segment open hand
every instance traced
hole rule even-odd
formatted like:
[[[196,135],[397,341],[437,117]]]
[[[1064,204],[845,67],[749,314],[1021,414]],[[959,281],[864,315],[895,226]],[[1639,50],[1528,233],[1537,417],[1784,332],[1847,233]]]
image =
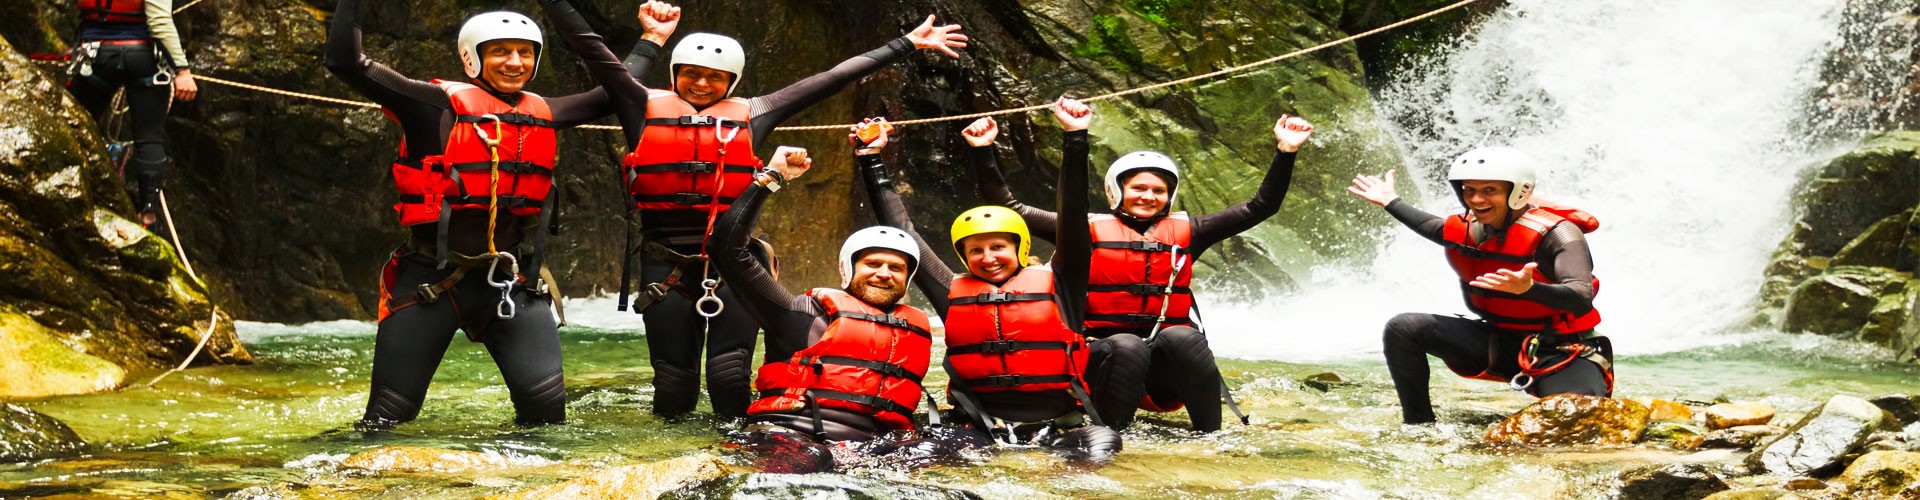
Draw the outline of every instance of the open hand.
[[[681,8],[656,0],[650,0],[640,6],[636,16],[643,27],[643,39],[653,42],[658,45],[664,46],[675,30],[681,18]]]
[[[1473,287],[1503,292],[1513,294],[1520,294],[1525,292],[1533,286],[1534,282],[1532,275],[1538,267],[1536,263],[1527,262],[1521,270],[1499,270],[1479,276],[1469,283]]]
[[[998,133],[997,124],[991,117],[977,119],[960,133],[972,147],[983,147],[992,145]]]
[[[1273,130],[1277,143],[1278,150],[1285,152],[1296,152],[1309,138],[1314,128],[1312,124],[1303,118],[1293,116],[1283,115],[1276,123]]]
[[[906,36],[918,49],[934,49],[954,58],[958,58],[959,54],[953,49],[966,47],[969,39],[966,35],[955,33],[963,27],[957,24],[950,24],[942,26],[934,26],[935,16],[930,14],[923,23],[909,32]]]
[[[800,178],[811,166],[811,160],[808,156],[807,149],[789,146],[779,146],[773,154],[773,159],[769,167],[779,172],[788,182]]]
[[[1090,107],[1081,101],[1062,96],[1055,103],[1052,109],[1055,117],[1061,124],[1065,131],[1074,131],[1085,130],[1089,127],[1092,120],[1092,112]]]
[[[1356,176],[1347,190],[1353,194],[1375,204],[1383,207],[1399,198],[1394,187],[1393,170],[1385,173],[1383,178],[1362,174]]]

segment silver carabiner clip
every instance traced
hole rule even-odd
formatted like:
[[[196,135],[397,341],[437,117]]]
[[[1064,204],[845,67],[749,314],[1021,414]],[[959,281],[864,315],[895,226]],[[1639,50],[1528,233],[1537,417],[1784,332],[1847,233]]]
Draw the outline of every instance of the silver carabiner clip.
[[[718,286],[718,280],[709,278],[703,281],[701,285],[704,290],[704,295],[695,302],[696,312],[702,316],[709,319],[720,315],[724,309],[724,302],[719,299],[716,295],[716,290]],[[711,312],[708,311],[709,305],[711,303]]]
[[[1524,371],[1513,376],[1509,382],[1509,387],[1515,391],[1525,391],[1535,383],[1535,379]]]
[[[508,292],[503,291],[501,300],[496,307],[496,316],[500,319],[513,319],[517,313],[515,304]]]
[[[516,257],[512,254],[507,252],[498,252],[493,254],[489,266],[486,279],[492,287],[504,290],[511,286],[518,279],[519,271]],[[499,263],[503,260],[509,263],[509,272],[504,279],[496,281],[495,277],[497,274]]]

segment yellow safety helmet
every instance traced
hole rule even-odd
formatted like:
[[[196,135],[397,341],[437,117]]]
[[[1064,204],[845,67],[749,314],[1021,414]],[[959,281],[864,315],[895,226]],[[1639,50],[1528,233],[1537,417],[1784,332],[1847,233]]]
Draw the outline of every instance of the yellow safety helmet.
[[[979,234],[1001,232],[1014,234],[1017,251],[1017,259],[1016,268],[1023,268],[1028,264],[1031,245],[1031,239],[1027,225],[1018,213],[1005,206],[979,206],[965,211],[956,218],[950,231],[953,246],[964,262],[967,257],[959,245],[964,238]]]

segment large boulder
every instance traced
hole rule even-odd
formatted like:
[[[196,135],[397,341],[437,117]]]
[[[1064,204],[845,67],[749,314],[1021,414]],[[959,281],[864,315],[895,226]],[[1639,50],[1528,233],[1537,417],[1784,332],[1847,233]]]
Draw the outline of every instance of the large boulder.
[[[51,417],[17,405],[0,403],[0,464],[74,455],[86,451],[89,447],[73,430],[64,423]]]
[[[745,498],[778,499],[841,500],[896,498],[974,500],[981,498],[977,494],[962,490],[829,473],[793,474],[754,473],[729,475],[697,485],[668,492],[659,497],[663,499],[726,499]]]
[[[1839,477],[1840,482],[1847,485],[1854,495],[1862,497],[1891,497],[1899,494],[1904,490],[1920,485],[1920,452],[1898,451],[1873,451],[1865,454],[1852,462]]]
[[[1628,499],[1665,500],[1695,500],[1730,488],[1725,481],[1706,467],[1698,464],[1672,464],[1647,466],[1623,472],[1620,477],[1622,484],[1618,498]]]
[[[724,475],[726,468],[717,457],[702,454],[686,456],[655,463],[610,468],[576,479],[540,488],[489,497],[488,500],[529,500],[555,498],[582,499],[654,499],[669,491],[700,484]]]
[[[151,369],[180,363],[213,325],[207,351],[196,362],[245,362],[252,359],[238,341],[227,318],[215,316],[205,288],[193,280],[165,242],[126,220],[134,216],[131,203],[104,153],[104,143],[94,131],[95,123],[64,91],[60,85],[18,53],[7,40],[0,40],[0,275],[0,303],[10,306],[0,314],[15,327],[47,333],[57,343],[35,342],[46,349],[74,351],[129,369]],[[74,358],[69,352],[29,356],[48,359]],[[9,14],[33,15],[34,9],[19,9]]]
[[[1898,273],[1887,269],[1874,267],[1837,267],[1803,282],[1795,288],[1785,310],[1782,328],[1792,332],[1803,332],[1837,336],[1856,336],[1870,321],[1883,296],[1904,294],[1907,280]]]
[[[1762,293],[1761,319],[1782,324],[1783,329],[1837,335],[1863,335],[1873,337],[1873,341],[1894,347],[1920,327],[1912,327],[1915,294],[1902,292],[1920,284],[1890,286],[1886,281],[1910,281],[1920,262],[1920,147],[1920,132],[1899,130],[1870,135],[1853,150],[1818,168],[1796,197],[1796,217],[1788,236],[1781,242],[1765,272]],[[1823,272],[1851,269],[1841,276],[1825,277]],[[1872,23],[1877,29],[1886,23]]]
[[[0,303],[0,399],[29,399],[58,395],[77,394],[110,390],[120,386],[127,372],[118,365],[74,349],[60,342],[58,333],[50,331],[11,305]]]
[[[1787,434],[1758,449],[1747,458],[1746,463],[1753,470],[1786,477],[1808,476],[1837,471],[1846,455],[1864,443],[1874,430],[1882,425],[1885,412],[1867,401],[1849,396],[1837,395],[1809,413],[1788,430]]]
[[[1541,446],[1578,445],[1623,446],[1634,444],[1647,425],[1648,408],[1630,400],[1570,394],[1560,394],[1544,398],[1516,413],[1488,430],[1484,437],[1487,442],[1498,444],[1519,444]]]

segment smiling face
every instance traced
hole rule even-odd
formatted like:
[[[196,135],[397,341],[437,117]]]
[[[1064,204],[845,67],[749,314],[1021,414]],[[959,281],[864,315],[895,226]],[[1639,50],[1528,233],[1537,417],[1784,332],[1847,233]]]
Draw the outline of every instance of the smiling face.
[[[848,293],[872,305],[884,307],[898,303],[906,293],[910,262],[906,255],[897,251],[882,249],[869,249],[858,254],[852,265],[853,276],[847,289]]]
[[[1157,172],[1149,170],[1142,170],[1121,181],[1122,199],[1120,209],[1131,216],[1138,218],[1152,218],[1165,209],[1170,198],[1170,188],[1167,181]]]
[[[1503,227],[1508,223],[1511,210],[1508,204],[1509,194],[1512,184],[1505,181],[1477,180],[1461,181],[1461,197],[1465,206],[1478,222],[1494,227]]]
[[[726,98],[730,86],[734,79],[734,75],[725,71],[697,65],[685,64],[677,67],[674,76],[674,90],[683,100],[697,108],[704,108]]]
[[[503,93],[519,92],[532,77],[535,68],[538,46],[531,41],[515,39],[503,39],[482,43],[479,47],[482,70],[478,78],[494,90]]]
[[[959,247],[969,272],[976,277],[994,283],[1002,283],[1011,277],[1020,267],[1018,260],[1018,248],[1013,234],[1002,232],[973,234],[961,240]]]

